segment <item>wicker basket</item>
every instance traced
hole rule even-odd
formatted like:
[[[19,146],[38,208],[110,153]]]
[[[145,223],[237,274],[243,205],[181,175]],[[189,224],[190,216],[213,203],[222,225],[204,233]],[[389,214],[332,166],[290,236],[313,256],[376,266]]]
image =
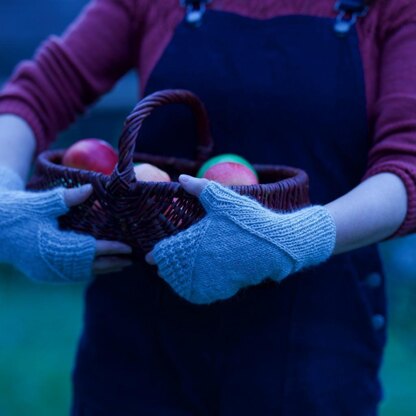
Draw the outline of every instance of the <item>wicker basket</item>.
[[[92,182],[94,191],[91,197],[82,204],[72,208],[69,213],[59,218],[62,229],[71,229],[89,233],[97,238],[122,241],[134,247],[134,254],[138,256],[151,250],[158,241],[185,229],[202,218],[205,213],[198,199],[186,193],[177,181],[179,174],[186,173],[195,176],[201,165],[210,157],[213,146],[206,110],[200,100],[188,90],[163,90],[150,95],[138,103],[126,120],[119,141],[119,161],[111,175],[66,167],[61,164],[64,150],[46,151],[40,154],[37,160],[35,173],[27,188],[34,190],[48,189],[56,186],[73,187]],[[199,143],[197,147],[196,161],[134,152],[136,139],[144,120],[158,107],[172,103],[182,103],[190,106],[195,116]],[[254,165],[259,177],[260,185],[238,186],[231,187],[235,192],[253,197],[266,207],[281,211],[289,211],[309,204],[308,178],[305,172],[299,169],[282,166]],[[172,182],[136,182],[133,166],[137,161],[150,163],[168,172],[172,178]]]

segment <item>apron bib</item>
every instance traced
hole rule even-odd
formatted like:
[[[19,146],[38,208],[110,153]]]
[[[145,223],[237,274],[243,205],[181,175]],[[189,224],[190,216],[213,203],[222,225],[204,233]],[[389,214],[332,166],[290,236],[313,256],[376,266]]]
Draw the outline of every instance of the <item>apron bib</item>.
[[[385,338],[385,312],[384,281],[377,249],[373,246],[333,257],[325,264],[289,277],[280,285],[270,282],[245,289],[229,300],[211,305],[193,305],[178,297],[144,261],[125,272],[96,279],[87,291],[84,333],[81,339],[74,376],[74,415],[185,415],[207,415],[363,416],[376,415],[381,393],[378,375]],[[145,95],[161,89],[182,88],[191,90],[201,98],[208,110],[215,146],[213,154],[236,153],[255,163],[292,165],[303,169],[309,174],[312,203],[324,204],[344,194],[357,185],[365,171],[369,144],[363,72],[355,28],[351,26],[345,36],[336,36],[333,19],[298,15],[282,16],[266,20],[257,20],[226,12],[207,10],[200,26],[181,23],[152,73],[145,89]],[[145,122],[139,136],[137,151],[194,159],[196,139],[191,111],[183,105],[170,105],[157,110]]]

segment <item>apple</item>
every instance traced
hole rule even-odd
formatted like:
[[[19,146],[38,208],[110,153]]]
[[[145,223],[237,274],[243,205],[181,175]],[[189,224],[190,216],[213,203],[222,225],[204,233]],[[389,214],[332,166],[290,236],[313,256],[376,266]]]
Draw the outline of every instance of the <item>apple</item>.
[[[134,166],[135,177],[139,181],[150,182],[171,182],[170,176],[164,171],[151,164],[147,163],[139,163]]]
[[[204,163],[200,168],[197,174],[197,177],[201,178],[205,176],[206,171],[214,165],[218,163],[227,162],[232,162],[241,164],[245,166],[251,170],[257,178],[257,174],[253,166],[244,158],[235,154],[229,153],[227,154],[222,154],[211,158]]]
[[[229,162],[222,162],[214,165],[205,172],[204,178],[215,181],[223,185],[229,186],[234,185],[249,185],[258,184],[258,180],[256,175],[247,167],[239,163]]]
[[[111,174],[118,160],[117,152],[114,149],[109,143],[103,140],[94,138],[89,138],[87,139],[79,140],[67,149],[63,156],[62,163],[65,166],[103,173],[107,175]]]
[[[201,177],[218,182],[224,185],[249,185],[258,184],[258,179],[257,174],[253,166],[245,159],[240,156],[232,154],[223,154],[210,159],[202,165],[196,176]]]

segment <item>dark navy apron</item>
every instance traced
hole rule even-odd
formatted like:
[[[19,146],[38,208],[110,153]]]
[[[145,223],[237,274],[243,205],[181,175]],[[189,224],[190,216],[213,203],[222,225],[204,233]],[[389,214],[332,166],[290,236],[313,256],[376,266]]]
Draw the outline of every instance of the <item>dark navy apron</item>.
[[[243,290],[231,299],[211,305],[193,305],[178,297],[144,261],[127,272],[97,278],[87,291],[84,331],[80,343],[74,377],[73,416],[131,416],[135,415],[192,416],[280,415],[291,416],[376,416],[381,393],[378,375],[385,338],[385,312],[384,281],[376,247],[372,246],[333,257],[325,264],[289,277],[280,285],[270,282]],[[347,18],[338,20],[338,33],[347,28],[342,37],[334,31],[335,19],[298,15],[292,15],[260,20],[208,9],[200,25],[182,21],[149,79],[145,94],[167,88],[184,88],[194,91],[206,104],[211,121],[216,154],[232,152],[247,158],[253,163],[293,165],[305,169],[310,177],[312,203],[324,204],[344,194],[356,186],[365,172],[369,142],[363,72],[356,30]],[[171,105],[156,111],[146,122],[137,142],[139,151],[191,158],[195,157],[195,131],[191,112],[182,105]]]

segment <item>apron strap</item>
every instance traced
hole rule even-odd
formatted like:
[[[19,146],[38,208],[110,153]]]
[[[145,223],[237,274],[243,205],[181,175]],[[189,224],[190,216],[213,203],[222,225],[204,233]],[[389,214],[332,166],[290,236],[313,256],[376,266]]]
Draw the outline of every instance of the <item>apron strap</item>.
[[[359,13],[363,11],[364,9],[368,7],[368,1],[364,0],[338,0],[335,5],[334,8],[339,11],[342,10],[346,12],[347,13]]]
[[[369,7],[369,0],[337,0],[334,6],[334,10],[338,13],[334,25],[334,30],[337,35],[341,36],[345,36],[356,22],[357,18],[365,16],[367,14]]]
[[[334,31],[340,36],[345,36],[356,22],[357,18],[366,15],[368,11],[370,0],[337,0],[334,6],[334,10],[338,13],[334,26]],[[201,25],[203,16],[206,10],[206,6],[213,0],[180,0],[180,5],[186,9],[186,14],[185,19],[188,24],[194,27],[197,27]]]

